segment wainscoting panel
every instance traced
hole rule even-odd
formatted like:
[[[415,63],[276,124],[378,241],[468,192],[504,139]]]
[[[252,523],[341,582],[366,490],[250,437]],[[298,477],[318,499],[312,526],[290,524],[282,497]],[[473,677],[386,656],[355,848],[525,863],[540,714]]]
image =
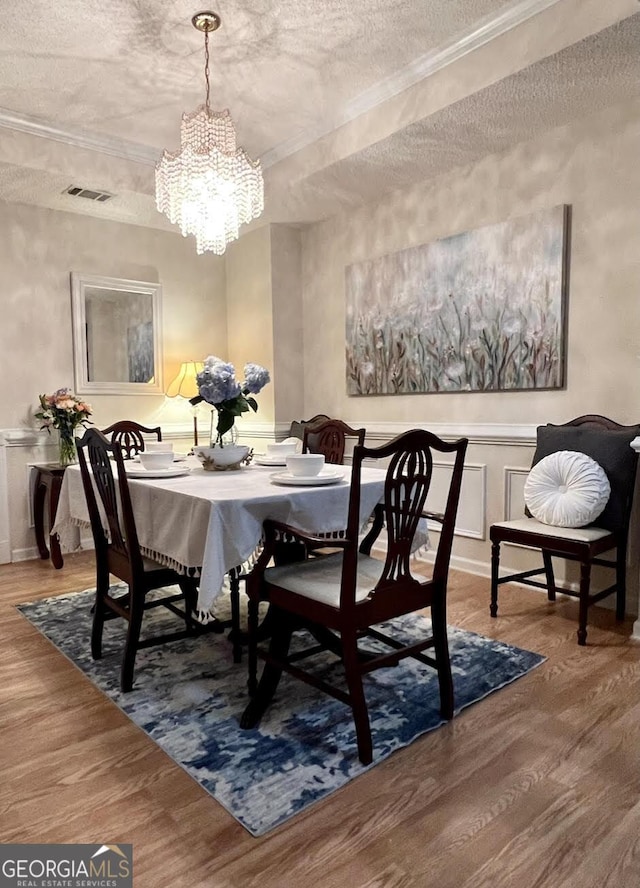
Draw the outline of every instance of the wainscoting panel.
[[[466,463],[464,468],[460,500],[455,530],[456,536],[482,540],[486,540],[486,466],[482,464],[470,464]],[[432,489],[429,499],[429,508],[433,511],[444,511],[446,504],[446,498],[452,467],[451,463],[434,463],[434,472],[432,482]],[[437,532],[438,524],[432,523],[429,531]]]
[[[512,520],[524,517],[524,487],[529,470],[529,467],[512,467],[506,466],[504,469],[504,516],[503,520]]]

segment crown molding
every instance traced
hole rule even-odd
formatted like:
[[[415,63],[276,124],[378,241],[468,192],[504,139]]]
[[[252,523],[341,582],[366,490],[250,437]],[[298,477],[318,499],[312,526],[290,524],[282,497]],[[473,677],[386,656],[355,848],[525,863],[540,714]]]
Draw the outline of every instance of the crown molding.
[[[379,82],[349,102],[340,114],[334,118],[331,128],[319,127],[305,132],[270,149],[261,158],[262,165],[265,169],[283,160],[395,96],[525,22],[534,16],[557,4],[562,0],[517,0],[494,15],[489,15],[469,29],[460,33],[449,42],[417,58],[401,70]]]
[[[105,135],[77,130],[65,129],[29,116],[20,114],[0,107],[0,128],[8,129],[43,138],[80,148],[85,149],[147,165],[155,165],[162,152],[149,146]]]
[[[309,130],[272,148],[261,157],[262,169],[267,169],[424,79],[528,20],[537,14],[557,4],[562,0],[516,0],[496,15],[489,16],[444,45],[414,60],[403,69],[383,80],[353,99],[333,121],[331,128],[321,127]],[[0,127],[143,164],[155,166],[162,152],[150,146],[101,134],[63,128],[27,115],[0,108]]]

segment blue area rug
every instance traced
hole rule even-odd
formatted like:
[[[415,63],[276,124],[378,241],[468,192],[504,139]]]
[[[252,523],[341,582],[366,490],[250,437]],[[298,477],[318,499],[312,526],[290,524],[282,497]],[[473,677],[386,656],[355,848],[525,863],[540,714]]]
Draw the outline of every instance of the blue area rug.
[[[118,686],[125,621],[110,621],[105,626],[102,661],[93,661],[90,652],[91,607],[95,593],[88,590],[19,606],[19,610],[40,631],[254,836],[260,836],[335,790],[422,734],[440,726],[438,685],[435,670],[408,658],[398,666],[379,670],[367,677],[366,684],[373,738],[374,762],[368,768],[359,763],[351,711],[347,706],[286,675],[281,680],[278,695],[257,729],[241,730],[238,721],[246,705],[246,664],[234,665],[226,636],[211,634],[137,652],[134,690],[122,695]],[[456,712],[522,676],[545,660],[543,656],[452,627],[448,628],[454,679]],[[411,615],[393,623],[409,638],[424,636],[426,618]],[[147,625],[156,633],[162,624],[176,620],[161,607],[146,614]],[[333,674],[335,657],[318,662],[327,676]]]

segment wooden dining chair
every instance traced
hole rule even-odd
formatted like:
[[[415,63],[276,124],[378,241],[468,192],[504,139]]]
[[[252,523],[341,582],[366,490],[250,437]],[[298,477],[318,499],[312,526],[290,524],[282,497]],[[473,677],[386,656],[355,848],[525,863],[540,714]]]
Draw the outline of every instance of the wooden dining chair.
[[[306,424],[303,431],[303,439],[302,452],[320,454],[324,455],[326,463],[340,465],[344,464],[347,440],[352,438],[355,444],[363,445],[365,440],[366,428],[354,429],[339,419],[327,419]]]
[[[128,420],[123,420],[113,424],[107,428],[103,429],[102,432],[105,436],[111,436],[111,442],[119,444],[125,459],[130,459],[145,450],[145,440],[144,435],[155,435],[157,441],[162,441],[162,436],[161,427],[146,427],[134,421]]]
[[[332,418],[325,414],[316,414],[308,420],[291,421],[289,432],[289,437],[298,437],[302,442],[305,427],[311,425],[329,420]]]
[[[366,428],[355,429],[340,420],[328,418],[323,415],[317,415],[305,423],[302,432],[302,452],[323,454],[326,464],[343,465],[348,439],[361,446],[365,443]],[[331,554],[334,550],[333,546],[327,547],[326,541],[324,546],[302,546],[300,542],[289,541],[280,545],[276,554],[276,561],[297,560],[310,556],[317,557]]]
[[[629,444],[640,434],[640,425],[626,426],[600,415],[583,415],[563,424],[547,424],[537,429],[537,445],[532,464],[532,468],[545,458],[564,451],[586,454],[604,470],[610,486],[610,495],[604,511],[588,526],[556,526],[538,520],[527,511],[524,517],[495,523],[489,528],[492,546],[491,565],[491,592],[490,615],[495,618],[498,611],[498,590],[500,585],[515,582],[547,590],[548,601],[555,601],[557,591],[579,599],[579,611],[577,637],[579,645],[586,645],[588,610],[590,606],[615,593],[616,597],[616,617],[621,620],[625,616],[627,546],[638,456]],[[501,543],[509,543],[540,550],[543,566],[500,576]],[[553,564],[554,557],[579,563],[580,569],[578,589],[556,585]],[[614,570],[614,582],[598,592],[591,593],[591,570],[594,564]],[[615,550],[615,557],[601,557]]]
[[[141,555],[121,446],[116,442],[110,442],[98,429],[88,429],[78,444],[78,457],[95,547],[96,567],[96,592],[90,650],[94,659],[101,659],[104,622],[119,617],[128,623],[121,668],[120,686],[123,692],[132,690],[136,655],[139,649],[180,639],[209,630],[222,632],[226,626],[221,622],[203,627],[195,618],[198,589],[196,580]],[[144,612],[161,605],[177,615],[184,625],[182,630],[140,639]],[[127,592],[115,596],[110,586],[110,574],[127,584]],[[147,599],[149,593],[167,587],[174,587],[164,596]],[[116,483],[112,467],[115,463],[118,476]],[[104,514],[107,526],[102,525],[101,510]],[[177,584],[181,592],[174,591]]]
[[[284,524],[269,520],[264,523],[265,548],[247,582],[249,601],[249,690],[254,694],[240,721],[244,729],[256,726],[275,694],[283,670],[325,692],[351,707],[355,724],[359,756],[364,765],[372,761],[372,742],[363,679],[370,671],[413,657],[437,670],[442,718],[451,719],[455,708],[446,626],[446,603],[448,572],[466,450],[467,438],[449,444],[428,431],[413,430],[376,449],[358,445],[354,449],[346,536],[335,544],[342,550],[328,557],[273,567],[267,566],[275,545],[284,534],[297,537],[310,546],[320,541]],[[438,545],[430,579],[411,572],[412,543],[427,508],[435,461],[445,454],[454,454],[444,513],[427,513],[440,525]],[[371,557],[371,548],[380,525],[359,544],[361,471],[363,460],[388,463],[383,500],[380,506],[386,532],[386,556],[384,560]],[[379,630],[378,623],[430,607],[432,622],[423,639],[407,643]],[[299,665],[305,657],[315,655],[322,649],[332,650],[341,659],[346,677],[346,692]],[[271,639],[267,650],[258,650],[258,607],[263,600],[269,602]],[[293,631],[306,628],[317,641],[309,649],[288,654]],[[358,643],[367,636],[391,649],[387,652],[368,652]],[[257,655],[267,661],[256,689]],[[422,653],[432,648],[433,656]]]

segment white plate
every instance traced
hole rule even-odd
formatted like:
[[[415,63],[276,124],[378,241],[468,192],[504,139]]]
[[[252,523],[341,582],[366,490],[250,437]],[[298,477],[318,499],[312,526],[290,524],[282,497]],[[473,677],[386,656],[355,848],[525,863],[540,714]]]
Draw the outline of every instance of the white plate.
[[[190,469],[186,467],[172,467],[165,469],[146,469],[140,466],[136,466],[126,465],[126,473],[128,477],[141,479],[146,478],[156,479],[159,478],[170,478],[183,476],[189,474]]]
[[[331,484],[344,479],[344,472],[326,469],[314,476],[296,476],[288,472],[273,473],[270,477],[272,483],[293,486],[319,486]]]
[[[270,467],[286,466],[286,462],[284,458],[273,457],[265,456],[260,456],[255,459],[255,464],[262,466],[272,466]]]

